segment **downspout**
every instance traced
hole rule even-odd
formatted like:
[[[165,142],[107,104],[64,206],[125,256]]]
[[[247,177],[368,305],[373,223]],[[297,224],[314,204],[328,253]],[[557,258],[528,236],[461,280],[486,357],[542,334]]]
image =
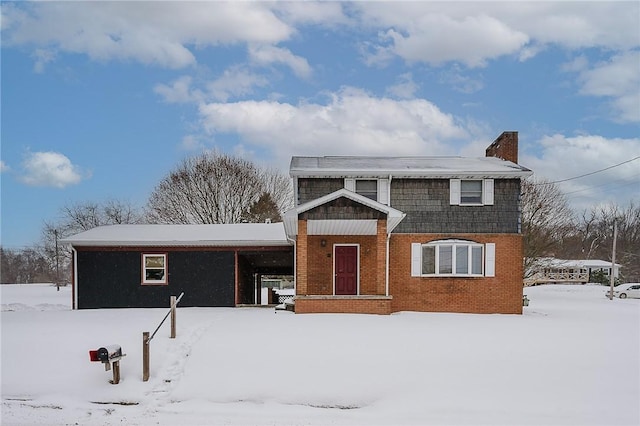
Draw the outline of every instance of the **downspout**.
[[[385,288],[385,296],[389,296],[389,261],[390,255],[389,245],[390,237],[391,233],[387,232],[386,245],[386,267]]]
[[[386,247],[386,260],[385,283],[385,296],[389,296],[389,273],[390,267],[389,263],[390,259],[390,253],[389,244],[391,232],[387,230]],[[390,173],[388,178],[387,193],[387,199],[389,207],[391,207],[391,188],[392,176]]]
[[[72,262],[73,266],[72,277],[72,310],[78,310],[78,281],[77,258],[77,252],[73,246],[71,246],[72,254]]]

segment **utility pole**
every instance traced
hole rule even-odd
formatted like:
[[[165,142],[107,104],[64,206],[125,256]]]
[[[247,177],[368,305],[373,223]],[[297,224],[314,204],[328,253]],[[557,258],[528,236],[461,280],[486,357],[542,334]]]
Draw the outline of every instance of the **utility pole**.
[[[59,271],[59,262],[58,241],[58,233],[57,229],[54,229],[55,243],[55,249],[56,269],[56,284],[57,290],[58,292],[60,288]]]
[[[615,281],[614,275],[615,269],[616,250],[617,232],[617,223],[614,219],[614,232],[613,239],[612,260],[612,264],[610,274],[610,286],[609,299],[612,300],[613,298],[614,281]]]

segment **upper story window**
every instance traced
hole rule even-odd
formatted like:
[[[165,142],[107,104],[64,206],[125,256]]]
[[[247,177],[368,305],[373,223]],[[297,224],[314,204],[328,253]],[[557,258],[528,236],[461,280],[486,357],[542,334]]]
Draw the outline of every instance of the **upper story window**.
[[[483,180],[461,180],[460,204],[482,204],[483,186]]]
[[[167,254],[142,254],[142,284],[167,284]]]
[[[476,179],[472,180],[450,179],[450,205],[468,205],[472,206],[483,205],[494,205],[494,179]]]
[[[389,179],[365,179],[345,178],[344,185],[345,183],[345,189],[355,192],[363,196],[378,202],[382,204],[389,205],[389,193],[388,195],[389,187]]]
[[[411,276],[495,276],[495,243],[483,244],[461,240],[440,240],[424,244],[412,243],[412,257]]]
[[[366,197],[371,199],[377,201],[378,195],[378,180],[355,180],[355,192]]]

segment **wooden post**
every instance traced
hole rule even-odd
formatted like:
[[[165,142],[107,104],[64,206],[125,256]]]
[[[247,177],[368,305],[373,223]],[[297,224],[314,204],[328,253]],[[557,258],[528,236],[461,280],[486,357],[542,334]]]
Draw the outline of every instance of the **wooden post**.
[[[171,296],[170,298],[171,314],[171,327],[170,338],[173,338],[172,339],[176,337],[176,296]]]
[[[143,381],[149,381],[149,332],[143,332]]]
[[[120,380],[120,368],[119,361],[114,361],[113,364],[113,380],[110,382],[113,384],[118,384]]]

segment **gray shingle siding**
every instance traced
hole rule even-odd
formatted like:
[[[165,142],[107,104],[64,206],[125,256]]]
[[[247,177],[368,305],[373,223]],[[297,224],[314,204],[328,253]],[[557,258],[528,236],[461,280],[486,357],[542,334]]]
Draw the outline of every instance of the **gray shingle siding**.
[[[344,188],[344,178],[298,178],[298,204],[303,204],[334,192],[340,189]]]
[[[495,179],[494,184],[494,205],[482,206],[462,206],[450,205],[449,198],[449,179],[393,179],[391,185],[391,206],[405,213],[405,218],[394,231],[395,233],[519,233],[519,211],[520,183],[519,179]]]
[[[404,212],[407,217],[394,229],[393,233],[520,233],[520,179],[494,179],[494,204],[485,206],[462,206],[450,205],[449,196],[449,179],[404,179],[396,178],[391,180],[391,207]],[[298,178],[298,203],[302,204],[344,188],[344,178]],[[318,218],[329,211],[325,208],[315,208],[307,218]],[[370,217],[359,210],[356,216],[363,219]],[[331,218],[341,217],[333,208]],[[355,218],[352,211],[344,212],[350,218]]]

